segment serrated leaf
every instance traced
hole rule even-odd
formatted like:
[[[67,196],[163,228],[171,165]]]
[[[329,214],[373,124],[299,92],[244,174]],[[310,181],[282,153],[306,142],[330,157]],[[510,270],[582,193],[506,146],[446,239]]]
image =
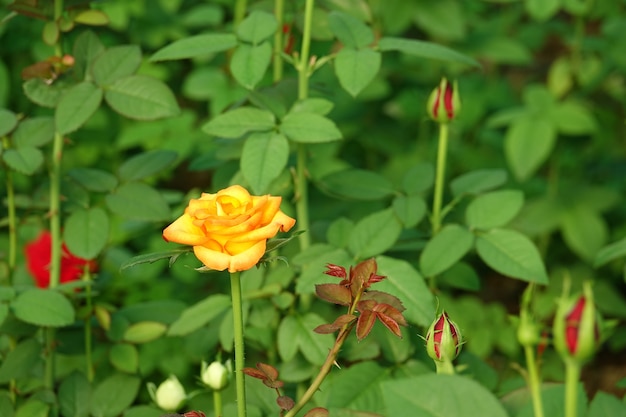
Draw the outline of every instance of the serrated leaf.
[[[228,138],[237,138],[251,132],[267,131],[275,127],[275,118],[273,114],[267,111],[252,107],[241,107],[236,109],[226,112],[215,117],[203,126],[202,129],[206,134]]]
[[[257,10],[251,12],[238,26],[236,30],[238,38],[243,41],[251,43],[254,45],[258,44],[273,35],[277,28],[278,24],[276,19],[273,14]]]
[[[378,41],[378,46],[381,51],[398,51],[407,54],[432,59],[463,63],[480,68],[480,64],[474,59],[449,48],[434,43],[412,39],[397,38],[391,37],[383,37]]]
[[[62,135],[73,132],[82,126],[93,114],[97,110],[101,103],[103,94],[102,90],[91,82],[84,81],[70,88],[62,97],[57,106],[55,113],[55,124],[57,132]]]
[[[132,157],[125,161],[119,168],[119,176],[122,181],[135,181],[140,180],[163,171],[171,166],[178,156],[177,152],[169,150],[152,150]]]
[[[338,140],[342,138],[342,134],[336,126],[334,122],[328,118],[315,113],[293,112],[286,115],[279,127],[280,131],[292,141],[300,143],[320,143]]]
[[[97,257],[104,248],[108,240],[109,232],[109,218],[106,212],[102,209],[98,207],[76,210],[67,218],[63,232],[63,240],[72,254],[84,259],[93,259]]]
[[[363,259],[378,255],[383,253],[394,245],[400,235],[402,228],[401,224],[391,208],[373,213],[360,220],[355,226],[352,231],[348,245],[349,249],[357,259]]]
[[[504,226],[508,223],[518,214],[522,207],[524,202],[524,196],[522,192],[517,190],[500,190],[481,195],[472,200],[466,209],[465,215],[467,224],[470,228],[483,229],[487,229]]]
[[[243,147],[240,165],[243,176],[249,184],[255,194],[260,195],[267,193],[267,189],[271,182],[278,177],[286,166],[289,154],[289,145],[288,141],[282,134],[274,132],[252,133],[246,140]]]
[[[460,260],[472,247],[474,242],[474,235],[468,230],[460,225],[450,224],[445,226],[434,236],[428,241],[421,254],[419,259],[421,271],[425,276],[429,277],[437,275],[447,270]]]
[[[105,87],[117,80],[134,74],[141,64],[142,56],[139,46],[135,45],[120,45],[109,48],[96,59],[93,64],[92,69],[94,80],[100,87]]]
[[[339,80],[342,87],[350,94],[355,97],[366,87],[370,84],[377,74],[380,68],[381,62],[381,53],[368,49],[362,49],[358,50],[349,48],[344,48],[338,52],[335,58],[335,72]]]
[[[138,265],[145,263],[152,263],[164,259],[170,259],[170,265],[182,254],[192,252],[192,248],[190,247],[186,249],[181,249],[155,253],[144,254],[133,257],[125,262],[120,266],[120,271]]]
[[[556,142],[556,130],[554,125],[548,120],[544,118],[527,116],[516,120],[508,129],[506,134],[504,147],[507,160],[513,172],[518,180],[523,181],[527,180],[546,160],[550,154]]]
[[[18,149],[8,149],[2,153],[2,157],[5,163],[12,169],[26,175],[31,175],[36,172],[43,163],[43,154],[39,149],[28,146],[26,147],[22,147]]]
[[[240,44],[235,50],[231,58],[230,65],[230,69],[233,76],[238,83],[247,89],[252,90],[263,78],[271,62],[272,50],[270,43],[266,41],[256,45]]]
[[[374,42],[374,32],[363,21],[347,13],[338,11],[334,11],[328,14],[328,23],[331,30],[338,40],[346,46],[346,47],[359,49],[368,46]]]
[[[192,58],[203,57],[219,52],[225,51],[234,47],[237,45],[237,37],[233,34],[227,34],[212,33],[197,35],[181,39],[170,44],[157,51],[150,59],[151,62],[166,60],[172,60]]]
[[[18,295],[11,305],[16,317],[20,320],[33,325],[48,327],[60,327],[69,325],[74,322],[75,313],[72,305],[66,297],[57,291],[34,288],[25,291]]]
[[[143,120],[153,120],[177,115],[180,111],[178,104],[174,95],[168,87],[162,82],[156,79],[141,75],[133,75],[115,80],[105,91],[105,99],[110,106],[117,112],[132,119]]]
[[[64,94],[68,89],[66,85],[61,83],[54,83],[51,85],[47,84],[42,78],[33,78],[23,83],[23,89],[26,96],[34,103],[47,108],[55,108]]]
[[[167,333],[168,336],[183,336],[192,332],[202,327],[230,307],[231,303],[230,297],[222,294],[212,295],[190,307],[184,310],[179,319],[174,322],[170,327]]]
[[[134,182],[130,182],[122,185],[113,193],[106,196],[106,203],[108,207],[112,212],[125,218],[149,221],[162,221],[170,218],[170,210],[168,204],[158,191],[146,184]]]
[[[493,229],[488,232],[479,235],[476,239],[476,248],[477,252],[483,261],[492,268],[504,275],[525,281],[543,284],[547,284],[548,278],[543,261],[535,245],[524,235],[514,230],[498,229]]]

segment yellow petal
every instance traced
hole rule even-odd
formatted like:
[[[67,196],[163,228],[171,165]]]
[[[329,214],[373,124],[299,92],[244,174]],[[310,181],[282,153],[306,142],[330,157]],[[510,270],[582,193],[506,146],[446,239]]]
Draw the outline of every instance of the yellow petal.
[[[207,241],[207,238],[203,230],[193,224],[193,218],[186,214],[184,214],[163,230],[163,236],[166,241],[171,242],[189,245],[200,245]]]

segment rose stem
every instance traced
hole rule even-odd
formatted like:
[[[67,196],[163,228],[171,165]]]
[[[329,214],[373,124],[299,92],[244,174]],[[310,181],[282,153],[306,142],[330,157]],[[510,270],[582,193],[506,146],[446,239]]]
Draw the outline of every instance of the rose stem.
[[[581,370],[580,364],[576,360],[568,359],[566,361],[565,399],[565,417],[577,417],[577,412],[578,386]]]
[[[277,29],[274,38],[273,72],[273,80],[275,84],[282,79],[283,73],[283,61],[281,56],[283,49],[283,22],[284,4],[284,0],[275,0],[274,5],[274,13],[277,23]]]
[[[541,383],[535,357],[535,352],[534,350],[535,346],[531,345],[525,345],[524,348],[528,372],[528,383],[530,387],[532,397],[534,412],[534,417],[543,417],[543,409],[541,393]]]
[[[88,381],[93,383],[94,377],[94,370],[92,360],[92,354],[91,319],[93,311],[92,300],[92,292],[90,266],[88,262],[84,266],[83,274],[82,278],[86,285],[85,289],[86,295],[87,316],[85,320],[84,327],[86,367],[87,372],[86,372]]]
[[[237,0],[234,7],[234,27],[237,28],[237,27],[241,22],[244,19],[247,6],[247,1],[245,0]]]
[[[242,370],[244,367],[244,347],[242,293],[241,294],[240,272],[234,272],[230,274],[232,303],[233,307],[234,335],[235,367],[236,391],[237,406],[238,412],[238,417],[246,417],[246,406],[245,383],[244,374]]]
[[[436,235],[439,231],[441,227],[442,218],[441,209],[444,183],[445,181],[445,170],[447,151],[448,133],[449,131],[447,123],[439,123],[439,135],[436,172],[432,214],[431,222],[432,226],[432,236]],[[431,291],[436,289],[435,276],[429,277]]]

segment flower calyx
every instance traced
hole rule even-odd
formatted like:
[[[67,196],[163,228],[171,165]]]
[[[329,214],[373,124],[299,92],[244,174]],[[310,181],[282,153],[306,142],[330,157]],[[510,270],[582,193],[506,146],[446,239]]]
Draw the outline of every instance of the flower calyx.
[[[451,320],[444,310],[431,325],[426,336],[426,346],[428,355],[436,362],[450,362],[456,358],[460,352],[463,342],[460,330],[457,324]]]
[[[446,78],[442,78],[438,87],[433,90],[430,95],[427,104],[427,110],[431,119],[439,123],[447,123],[454,119],[458,114],[461,108],[461,103],[458,91],[457,81],[455,81],[451,84]]]

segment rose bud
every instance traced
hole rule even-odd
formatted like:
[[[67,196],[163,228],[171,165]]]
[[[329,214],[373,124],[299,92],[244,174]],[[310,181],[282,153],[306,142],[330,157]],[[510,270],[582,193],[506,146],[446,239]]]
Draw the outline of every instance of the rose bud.
[[[585,283],[583,293],[569,299],[560,299],[553,325],[553,336],[555,348],[564,359],[572,359],[581,364],[591,358],[599,346],[601,341],[599,315],[596,310],[593,298],[593,294],[590,284]]]
[[[427,108],[429,116],[435,121],[439,123],[447,123],[456,117],[461,108],[461,104],[456,81],[451,85],[446,78],[442,78],[439,86],[433,90],[428,99]]]
[[[218,391],[224,389],[228,385],[230,372],[227,366],[223,365],[221,362],[215,361],[208,365],[204,362],[202,363],[201,378],[202,382],[213,390]]]
[[[450,362],[456,358],[460,352],[462,343],[462,337],[459,328],[448,316],[446,312],[442,312],[440,316],[431,324],[426,336],[426,345],[428,355],[434,360],[440,362]]]
[[[166,411],[175,411],[181,407],[187,398],[185,389],[176,377],[172,375],[166,380],[162,382],[156,390],[153,383],[148,386],[150,394],[157,406]]]

